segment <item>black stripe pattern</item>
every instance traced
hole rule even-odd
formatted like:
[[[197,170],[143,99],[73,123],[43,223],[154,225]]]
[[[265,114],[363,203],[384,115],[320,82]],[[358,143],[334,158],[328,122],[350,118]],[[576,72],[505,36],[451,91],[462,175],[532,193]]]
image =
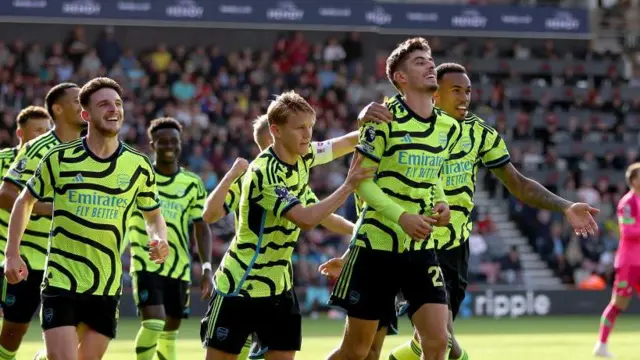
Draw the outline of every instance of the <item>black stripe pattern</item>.
[[[450,158],[445,164],[442,173],[442,182],[451,212],[451,222],[449,226],[436,228],[435,233],[438,248],[450,249],[458,246],[469,239],[472,228],[470,216],[474,206],[473,200],[478,167],[482,165],[488,168],[503,166],[511,160],[505,143],[497,131],[474,114],[469,113],[462,123],[462,135]]]
[[[68,143],[57,145],[46,154],[26,187],[38,199],[52,199],[54,206],[49,255],[47,259],[44,285],[85,294],[115,296],[121,292],[122,273],[121,253],[126,233],[126,225],[135,208],[150,211],[159,207],[154,170],[146,156],[124,144],[109,158],[103,160],[90,152],[83,138]]]
[[[238,220],[236,224],[236,234],[215,276],[215,285],[218,292],[234,296],[257,297],[275,296],[291,289],[293,283],[292,274],[291,256],[300,232],[299,228],[285,218],[285,214],[299,204],[310,205],[318,200],[308,187],[310,168],[314,165],[315,153],[313,148],[294,165],[287,164],[279,159],[270,147],[264,151],[253,161],[236,194],[241,199],[233,201],[238,205]]]
[[[4,176],[4,180],[9,182],[21,188],[23,188],[36,171],[41,161],[52,148],[60,143],[52,130],[26,143],[18,152],[13,163],[10,168]],[[31,269],[38,270],[44,270],[46,260],[49,236],[51,225],[51,217],[32,215],[24,233],[21,244],[21,253]],[[51,198],[42,200],[51,202]]]
[[[434,196],[439,183],[439,176],[451,151],[460,138],[460,126],[456,120],[437,109],[427,118],[420,117],[405,104],[401,96],[397,95],[386,104],[394,116],[394,122],[387,124],[365,124],[360,130],[360,140],[358,148],[372,163],[377,163],[378,167],[374,182],[389,198],[412,214],[429,214],[434,205]],[[410,239],[398,224],[385,217],[378,211],[362,201],[368,194],[360,194],[357,198],[360,217],[357,233],[352,241],[355,245],[373,249],[396,252],[434,248],[433,239],[417,242]]]
[[[201,219],[205,199],[207,195],[203,182],[198,175],[181,168],[176,174],[169,176],[156,173],[157,187],[160,199],[160,207],[167,226],[167,234],[171,252],[163,264],[157,264],[149,260],[147,244],[149,240],[143,216],[139,210],[135,210],[129,223],[129,238],[131,242],[131,249],[132,263],[131,272],[143,271],[155,273],[159,275],[190,282],[191,276],[190,232],[194,222]]]

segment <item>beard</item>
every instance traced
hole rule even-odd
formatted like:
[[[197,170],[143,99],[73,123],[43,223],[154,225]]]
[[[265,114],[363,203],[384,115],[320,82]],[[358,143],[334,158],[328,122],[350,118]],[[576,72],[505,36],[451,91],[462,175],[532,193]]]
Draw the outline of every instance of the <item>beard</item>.
[[[108,127],[103,124],[102,120],[98,120],[96,121],[92,121],[89,127],[91,131],[92,132],[97,134],[105,138],[113,138],[118,136],[120,128],[114,129],[110,127]]]

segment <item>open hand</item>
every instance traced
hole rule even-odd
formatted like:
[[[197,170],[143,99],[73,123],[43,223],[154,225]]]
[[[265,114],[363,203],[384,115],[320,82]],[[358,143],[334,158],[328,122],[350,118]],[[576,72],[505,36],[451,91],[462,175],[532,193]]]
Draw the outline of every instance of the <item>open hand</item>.
[[[585,237],[589,234],[594,236],[598,231],[598,226],[593,217],[599,213],[599,209],[594,208],[585,203],[575,203],[565,210],[565,215],[569,223],[570,223],[576,234]]]
[[[364,159],[363,155],[356,151],[353,158],[346,178],[344,183],[350,188],[355,191],[360,182],[366,179],[371,178],[375,175],[376,167],[369,168],[365,168],[361,166]]]
[[[384,123],[388,123],[393,121],[393,115],[384,104],[372,102],[368,105],[362,109],[358,116],[358,125],[361,126],[367,122]]]

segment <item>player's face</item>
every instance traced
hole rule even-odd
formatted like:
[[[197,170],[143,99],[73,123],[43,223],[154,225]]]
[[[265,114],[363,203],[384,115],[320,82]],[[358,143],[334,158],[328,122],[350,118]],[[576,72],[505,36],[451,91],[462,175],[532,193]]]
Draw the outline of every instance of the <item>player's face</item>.
[[[17,133],[19,138],[25,143],[45,133],[50,130],[51,126],[51,122],[49,118],[34,118],[26,121],[26,123],[18,128]]]
[[[467,74],[459,73],[446,73],[441,79],[439,83],[439,87],[434,97],[436,101],[436,105],[443,110],[457,119],[462,120],[465,118],[471,98],[471,83]]]
[[[92,94],[89,103],[88,109],[83,112],[83,118],[88,121],[92,131],[96,131],[106,137],[117,137],[124,118],[123,103],[120,97],[116,91],[110,88],[103,88]]]
[[[273,139],[270,132],[269,133],[269,128],[264,128],[258,135],[258,145],[261,151],[265,149],[273,144]]]
[[[156,154],[156,160],[158,163],[171,164],[178,161],[181,151],[181,140],[179,131],[172,128],[170,129],[161,129],[154,132],[153,137],[152,146]]]
[[[64,95],[58,102],[59,107],[60,105],[61,112],[58,118],[62,119],[67,123],[76,126],[84,127],[86,124],[81,115],[82,109],[79,99],[79,88],[70,88],[65,91]]]
[[[408,57],[404,65],[405,80],[408,88],[417,91],[434,93],[438,89],[438,85],[436,75],[435,64],[429,52],[423,51],[413,51]]]
[[[290,153],[299,155],[303,155],[307,154],[309,150],[309,146],[312,136],[313,127],[315,123],[315,115],[306,113],[292,113],[288,118],[284,125],[272,125],[272,132]]]

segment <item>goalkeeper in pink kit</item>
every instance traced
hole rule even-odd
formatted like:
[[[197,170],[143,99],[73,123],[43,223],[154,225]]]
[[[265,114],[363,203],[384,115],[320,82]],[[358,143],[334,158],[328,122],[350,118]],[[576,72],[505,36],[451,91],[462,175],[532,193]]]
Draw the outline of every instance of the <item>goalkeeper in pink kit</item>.
[[[607,344],[608,338],[613,328],[617,316],[628,307],[634,291],[640,294],[640,162],[629,166],[626,172],[625,177],[630,190],[620,200],[617,207],[617,214],[620,232],[620,241],[615,260],[615,281],[611,301],[602,314],[598,341],[593,352],[596,357],[612,358],[614,356],[608,351]]]

